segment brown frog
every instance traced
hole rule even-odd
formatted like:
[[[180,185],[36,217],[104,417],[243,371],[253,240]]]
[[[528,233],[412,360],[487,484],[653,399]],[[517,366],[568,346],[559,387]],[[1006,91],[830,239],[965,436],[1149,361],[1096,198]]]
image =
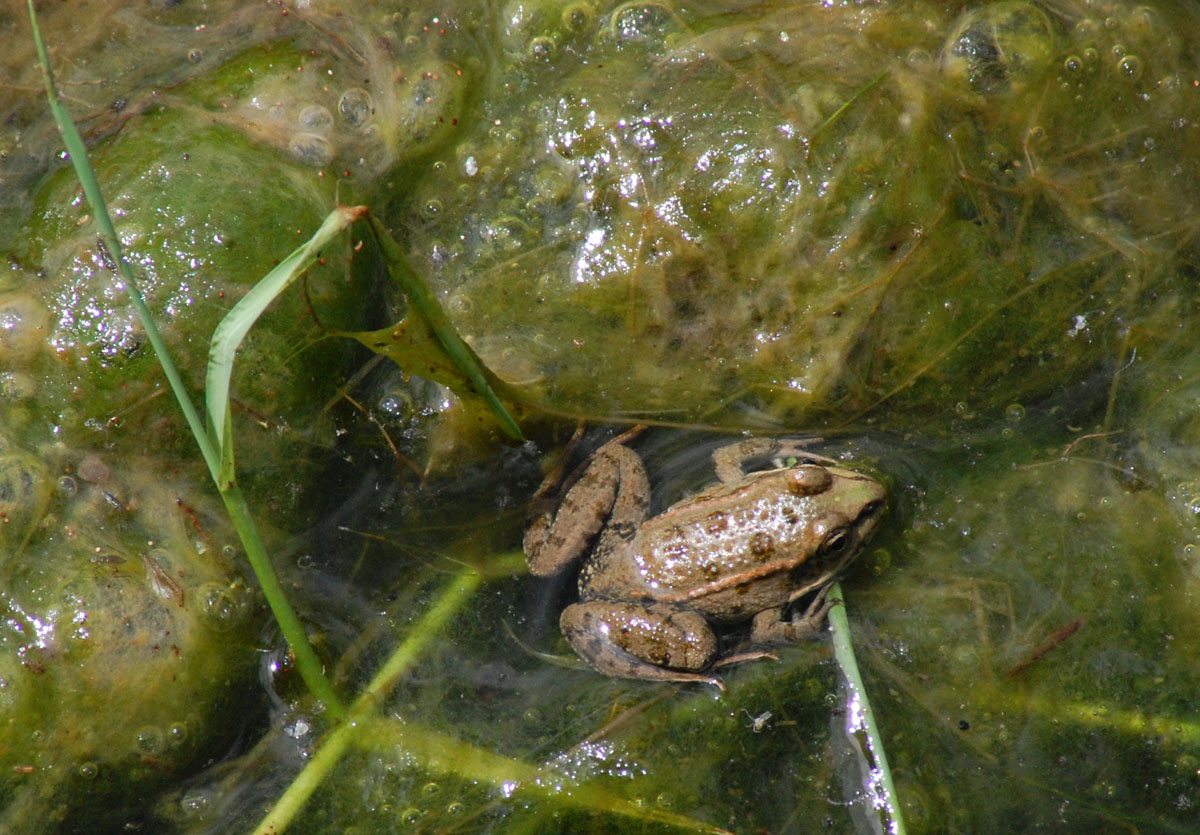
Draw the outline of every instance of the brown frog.
[[[618,438],[601,447],[558,503],[540,492],[523,541],[528,564],[533,574],[549,577],[586,555],[579,577],[580,602],[566,607],[559,624],[575,651],[597,670],[610,676],[671,681],[700,681],[724,688],[712,668],[765,656],[761,650],[718,657],[718,642],[711,625],[751,621],[752,645],[797,641],[814,633],[825,615],[824,592],[843,568],[855,558],[883,515],[887,491],[878,481],[804,450],[799,442],[756,438],[719,448],[712,454],[719,483],[648,519],[649,481],[643,461]],[[787,605],[816,590],[815,602],[797,619],[785,620]],[[772,462],[772,469],[747,473],[744,468],[750,462]]]

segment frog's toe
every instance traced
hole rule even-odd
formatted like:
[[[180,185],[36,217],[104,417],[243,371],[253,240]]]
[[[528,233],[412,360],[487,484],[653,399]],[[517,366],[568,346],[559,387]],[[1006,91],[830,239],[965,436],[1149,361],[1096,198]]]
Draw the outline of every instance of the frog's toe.
[[[767,660],[778,661],[779,657],[775,654],[769,651],[757,650],[751,650],[727,655],[714,662],[713,667],[715,668],[751,662],[759,660]]]

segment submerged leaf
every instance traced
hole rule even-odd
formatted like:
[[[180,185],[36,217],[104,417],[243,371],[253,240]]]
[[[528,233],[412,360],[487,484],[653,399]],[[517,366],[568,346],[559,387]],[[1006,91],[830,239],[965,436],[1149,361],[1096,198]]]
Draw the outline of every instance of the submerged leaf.
[[[371,333],[349,334],[374,351],[388,355],[403,368],[448,386],[462,398],[481,398],[507,435],[516,440],[523,440],[522,432],[501,401],[500,395],[512,395],[513,389],[494,375],[458,334],[433,293],[412,267],[407,257],[383,224],[371,215],[370,223],[390,274],[410,302],[410,312],[407,319],[390,328]]]

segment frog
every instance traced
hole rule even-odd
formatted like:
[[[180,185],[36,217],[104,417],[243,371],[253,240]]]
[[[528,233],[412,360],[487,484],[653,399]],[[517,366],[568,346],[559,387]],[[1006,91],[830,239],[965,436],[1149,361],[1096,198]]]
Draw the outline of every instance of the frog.
[[[536,577],[552,577],[579,563],[579,600],[561,611],[560,629],[576,653],[600,673],[613,677],[671,682],[703,682],[724,691],[724,681],[713,671],[731,664],[774,656],[761,648],[802,640],[816,634],[827,611],[826,592],[874,533],[887,507],[887,490],[879,480],[807,450],[805,441],[754,437],[720,447],[711,454],[718,482],[650,516],[650,480],[644,461],[618,437],[601,446],[572,477],[557,485],[548,480],[533,501],[524,539],[527,566]],[[721,655],[718,628],[750,623],[749,649]],[[805,611],[788,616],[795,602],[813,594]],[[768,468],[748,471],[750,465]]]

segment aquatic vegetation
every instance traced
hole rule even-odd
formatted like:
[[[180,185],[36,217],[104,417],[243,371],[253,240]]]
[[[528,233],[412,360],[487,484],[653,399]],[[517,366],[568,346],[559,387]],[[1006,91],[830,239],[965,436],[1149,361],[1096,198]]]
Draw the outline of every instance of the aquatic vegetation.
[[[869,463],[891,480],[897,511],[843,585],[901,805],[914,829],[1058,826],[1073,832],[1120,824],[1187,830],[1200,737],[1190,716],[1195,645],[1194,327],[1197,17],[1176,2],[815,3],[705,2],[428,3],[273,8],[234,3],[119,11],[108,42],[56,8],[46,13],[72,40],[55,57],[156,318],[189,386],[202,386],[208,337],[229,306],[312,232],[336,202],[369,202],[526,429],[550,439],[549,415],[825,433],[824,453]],[[0,495],[4,622],[0,635],[0,795],[14,815],[43,808],[49,829],[105,796],[112,822],[226,831],[302,817],[311,831],[408,827],[553,831],[634,827],[851,831],[873,801],[870,772],[823,643],[786,648],[779,662],[733,670],[727,696],[612,681],[569,665],[553,624],[570,594],[524,577],[515,548],[523,506],[542,477],[532,447],[499,450],[493,425],[419,373],[430,355],[408,338],[376,341],[404,370],[353,372],[353,345],[331,333],[384,334],[410,310],[384,283],[380,253],[357,232],[269,309],[236,357],[231,414],[240,475],[319,655],[360,725],[341,725],[306,694],[247,581],[244,560],[218,510],[69,174],[58,164],[20,59],[3,58],[0,243],[9,265],[0,289]],[[650,431],[639,442],[668,504],[708,480],[698,463],[721,438]],[[210,771],[192,771],[243,727],[212,720],[230,698],[268,726]]]
[[[393,217],[406,232],[416,263],[446,296],[453,321],[496,372],[558,411],[674,422],[813,426],[886,415],[888,425],[950,418],[953,407],[996,415],[1010,402],[1042,396],[1066,380],[1153,347],[1149,335],[1192,290],[1185,264],[1194,248],[1188,186],[1196,178],[1196,94],[1187,57],[1191,34],[1165,23],[1166,9],[1010,2],[967,8],[882,3],[837,13],[816,2],[767,7],[713,2],[676,13],[664,4],[625,5],[571,32],[553,16],[528,13],[483,96],[481,114],[441,154],[396,173],[417,187],[400,191]],[[547,38],[557,44],[554,62],[520,60],[517,37],[526,46]]]

